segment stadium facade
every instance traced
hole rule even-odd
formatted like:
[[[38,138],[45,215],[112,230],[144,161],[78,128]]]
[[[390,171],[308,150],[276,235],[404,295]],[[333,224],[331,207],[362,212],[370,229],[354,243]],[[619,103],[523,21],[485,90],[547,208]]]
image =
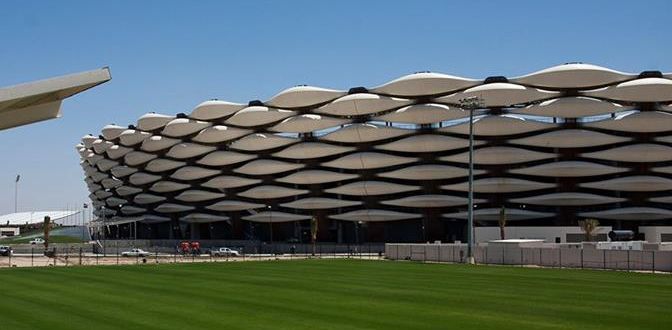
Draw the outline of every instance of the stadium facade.
[[[101,232],[108,237],[293,240],[309,242],[311,219],[317,220],[319,241],[354,242],[462,240],[466,238],[469,112],[461,107],[461,100],[476,97],[483,101],[474,113],[475,161],[475,221],[477,226],[496,226],[503,208],[510,226],[576,226],[580,219],[597,218],[602,225],[637,231],[638,226],[672,226],[672,75],[652,70],[633,75],[589,64],[569,63],[515,78],[497,77],[470,79],[429,72],[410,74],[373,88],[358,87],[341,91],[301,85],[287,89],[266,101],[251,101],[246,105],[211,99],[198,105],[190,114],[167,115],[151,113],[141,116],[136,124],[125,127],[114,125],[104,127],[100,136],[86,135],[77,146]]]

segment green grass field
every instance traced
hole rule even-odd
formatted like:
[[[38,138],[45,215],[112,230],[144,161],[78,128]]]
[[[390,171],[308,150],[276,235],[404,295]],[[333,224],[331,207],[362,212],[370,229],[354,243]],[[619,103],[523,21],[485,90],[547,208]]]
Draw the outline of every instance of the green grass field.
[[[542,269],[347,260],[305,260],[301,261],[280,261],[162,265],[0,269],[0,329],[312,329],[636,329],[672,329],[672,276],[604,271]]]

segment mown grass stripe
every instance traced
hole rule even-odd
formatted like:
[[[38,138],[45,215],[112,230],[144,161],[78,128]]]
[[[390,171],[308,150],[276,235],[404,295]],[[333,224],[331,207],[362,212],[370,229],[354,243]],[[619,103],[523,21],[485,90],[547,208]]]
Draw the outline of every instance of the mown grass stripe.
[[[499,329],[602,329],[671,328],[672,276],[661,275],[581,270],[537,269],[347,260],[302,260],[298,261],[243,262],[233,263],[14,269],[0,269],[0,315],[0,329],[197,329],[433,329],[456,328]]]

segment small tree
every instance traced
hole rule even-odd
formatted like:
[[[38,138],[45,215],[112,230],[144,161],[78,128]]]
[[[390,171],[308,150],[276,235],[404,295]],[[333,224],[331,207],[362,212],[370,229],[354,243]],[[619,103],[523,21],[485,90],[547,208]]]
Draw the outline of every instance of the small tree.
[[[318,230],[318,220],[316,216],[312,216],[310,226],[311,233],[312,253],[313,257],[315,255],[316,251],[316,245]]]
[[[599,225],[599,221],[595,219],[586,219],[578,222],[579,225],[582,230],[585,234],[585,240],[588,241],[592,241],[592,237],[594,236],[594,232],[597,228]]]
[[[500,210],[498,224],[499,224],[500,232],[500,239],[503,240],[505,239],[505,227],[507,222],[506,209],[503,205]]]

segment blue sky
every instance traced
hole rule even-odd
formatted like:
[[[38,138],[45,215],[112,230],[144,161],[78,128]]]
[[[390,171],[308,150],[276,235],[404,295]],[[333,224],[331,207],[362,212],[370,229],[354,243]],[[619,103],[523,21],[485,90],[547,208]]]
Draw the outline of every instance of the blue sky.
[[[65,101],[63,109],[63,118],[0,132],[0,214],[13,212],[14,179],[17,172],[22,175],[19,202],[21,210],[66,209],[87,201],[87,193],[74,147],[84,133],[97,133],[107,123],[127,125],[148,111],[169,113],[188,112],[199,102],[213,98],[241,102],[257,99],[265,100],[281,90],[299,84],[344,89],[355,86],[374,86],[408,73],[426,70],[477,78],[495,75],[516,76],[566,62],[581,61],[629,72],[648,70],[672,71],[672,1],[369,1],[98,1],[38,1],[4,0],[0,5],[0,87],[105,66],[111,66],[113,81]]]

